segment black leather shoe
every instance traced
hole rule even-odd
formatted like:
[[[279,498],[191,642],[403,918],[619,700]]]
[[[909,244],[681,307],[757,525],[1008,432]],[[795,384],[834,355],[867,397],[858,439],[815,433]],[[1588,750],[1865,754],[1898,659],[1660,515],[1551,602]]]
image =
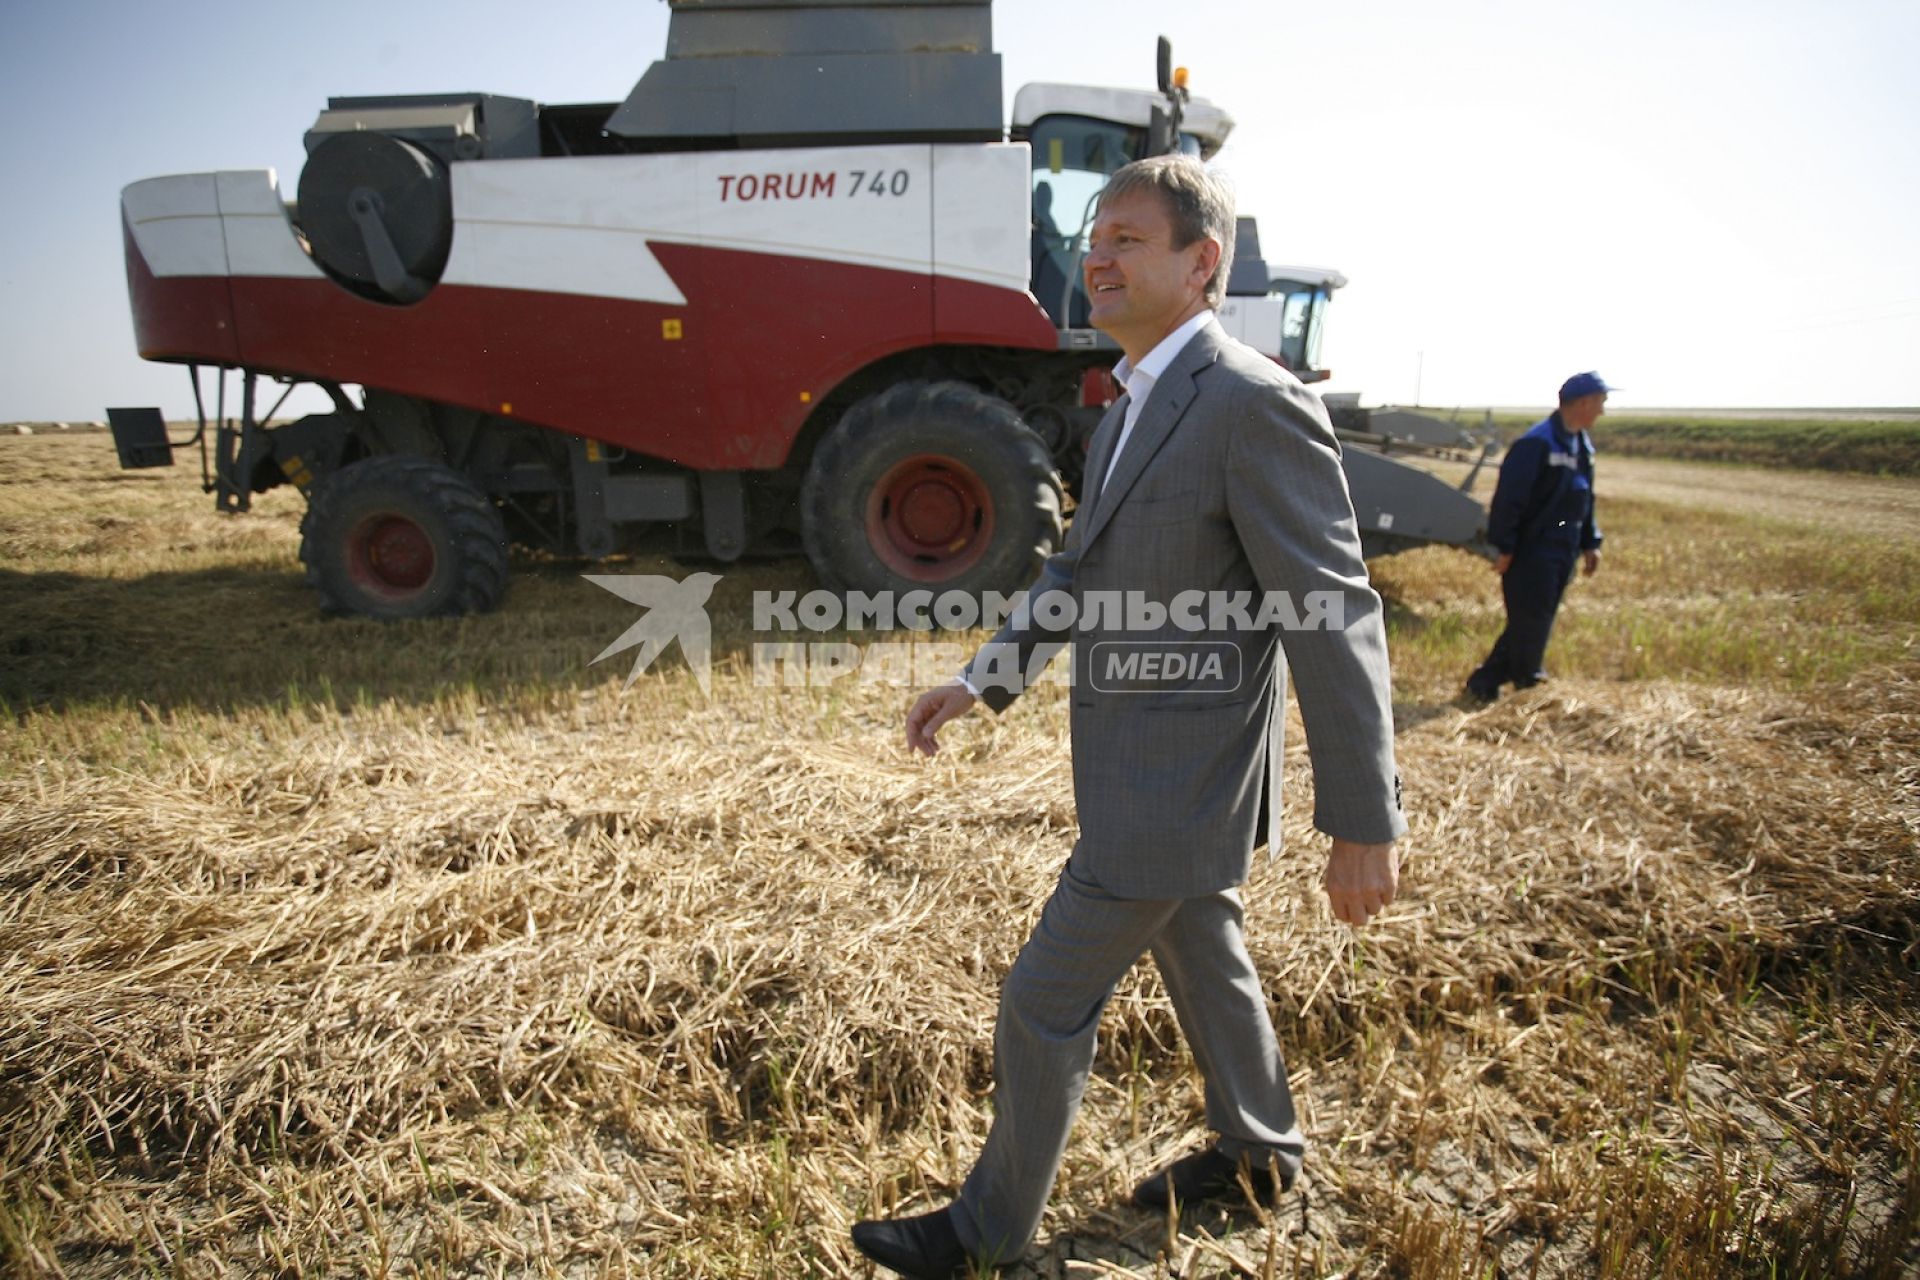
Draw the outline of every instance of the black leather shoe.
[[[963,1280],[976,1274],[974,1263],[959,1240],[947,1207],[915,1217],[857,1222],[852,1229],[852,1240],[864,1256],[912,1280]],[[990,1274],[982,1269],[978,1274]]]
[[[1283,1176],[1278,1179],[1269,1167],[1231,1158],[1213,1147],[1182,1158],[1141,1183],[1133,1192],[1133,1203],[1138,1207],[1166,1211],[1174,1200],[1182,1207],[1209,1201],[1229,1200],[1238,1203],[1245,1203],[1245,1193],[1241,1184],[1242,1169],[1259,1203],[1271,1205],[1277,1191],[1289,1190],[1291,1178]]]

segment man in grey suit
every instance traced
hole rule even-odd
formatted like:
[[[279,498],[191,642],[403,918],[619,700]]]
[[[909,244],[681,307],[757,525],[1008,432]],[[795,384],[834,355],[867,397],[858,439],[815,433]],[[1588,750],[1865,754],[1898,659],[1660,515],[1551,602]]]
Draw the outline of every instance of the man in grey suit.
[[[908,1277],[957,1277],[1015,1259],[1037,1231],[1092,1064],[1099,1014],[1123,974],[1151,951],[1204,1080],[1207,1119],[1218,1139],[1141,1183],[1134,1201],[1150,1208],[1288,1187],[1305,1153],[1262,986],[1245,949],[1240,891],[1256,844],[1276,836],[1285,686],[1291,673],[1306,727],[1315,783],[1315,826],[1333,838],[1325,885],[1336,917],[1361,926],[1394,898],[1401,818],[1380,600],[1369,585],[1337,444],[1323,407],[1288,372],[1222,333],[1212,316],[1223,295],[1235,225],[1232,198],[1197,160],[1175,156],[1138,161],[1116,173],[1101,198],[1084,267],[1095,325],[1116,339],[1126,355],[1114,373],[1126,390],[1091,439],[1084,497],[1062,550],[1048,560],[1028,602],[952,683],[925,694],[907,715],[907,744],[931,756],[939,729],[981,700],[1002,712],[1069,637],[1075,642],[1071,730],[1079,837],[1038,925],[1005,980],[996,1031],[995,1118],[981,1155],[954,1204],[917,1217],[857,1223],[853,1241],[868,1256]]]

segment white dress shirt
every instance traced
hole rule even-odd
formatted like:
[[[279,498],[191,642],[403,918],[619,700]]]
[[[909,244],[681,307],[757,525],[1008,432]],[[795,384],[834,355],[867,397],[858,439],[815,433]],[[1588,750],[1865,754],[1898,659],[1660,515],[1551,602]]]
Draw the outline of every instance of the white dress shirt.
[[[1142,411],[1143,407],[1158,379],[1194,336],[1215,317],[1212,309],[1203,309],[1166,336],[1135,367],[1123,356],[1112,372],[1115,380],[1124,386],[1128,399],[1121,432],[1102,482],[1103,491]],[[977,699],[981,693],[962,671],[954,679]]]
[[[1128,398],[1122,429],[1102,481],[1102,491],[1109,481],[1146,402],[1159,378],[1192,338],[1215,317],[1212,309],[1203,309],[1167,335],[1134,367],[1124,356],[1113,370],[1113,378],[1124,387]]]

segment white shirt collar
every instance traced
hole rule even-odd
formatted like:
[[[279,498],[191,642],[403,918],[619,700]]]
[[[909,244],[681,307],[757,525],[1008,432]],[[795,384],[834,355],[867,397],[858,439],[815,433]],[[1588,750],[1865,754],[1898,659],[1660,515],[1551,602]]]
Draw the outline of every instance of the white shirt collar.
[[[1178,327],[1164,338],[1134,367],[1124,355],[1113,371],[1114,380],[1124,386],[1130,381],[1136,372],[1145,375],[1150,380],[1156,381],[1195,335],[1215,318],[1212,309],[1203,309]]]

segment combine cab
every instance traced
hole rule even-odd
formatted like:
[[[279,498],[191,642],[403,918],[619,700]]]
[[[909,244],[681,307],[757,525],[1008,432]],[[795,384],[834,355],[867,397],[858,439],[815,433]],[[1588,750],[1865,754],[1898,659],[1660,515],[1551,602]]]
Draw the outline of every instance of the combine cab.
[[[848,590],[1018,590],[1054,547],[1118,349],[1088,325],[1078,263],[1094,196],[1121,163],[1172,148],[1212,156],[1233,123],[1162,68],[1160,92],[1028,85],[1005,125],[988,0],[940,4],[674,0],[666,52],[622,103],[547,106],[480,93],[332,99],[311,126],[294,202],[266,170],[137,181],[122,194],[129,288],[140,355],[188,365],[199,398],[205,367],[220,371],[208,482],[222,510],[246,511],[252,494],[290,482],[307,496],[301,556],[325,610],[390,618],[486,610],[502,598],[509,543],[595,558],[646,543],[713,560],[803,551],[825,583]],[[1309,379],[1328,282],[1303,303],[1267,284],[1231,307],[1267,351]],[[324,388],[333,410],[278,424],[261,382]],[[238,417],[224,409],[229,371],[241,375]],[[1366,471],[1352,471],[1357,502],[1366,507]]]

